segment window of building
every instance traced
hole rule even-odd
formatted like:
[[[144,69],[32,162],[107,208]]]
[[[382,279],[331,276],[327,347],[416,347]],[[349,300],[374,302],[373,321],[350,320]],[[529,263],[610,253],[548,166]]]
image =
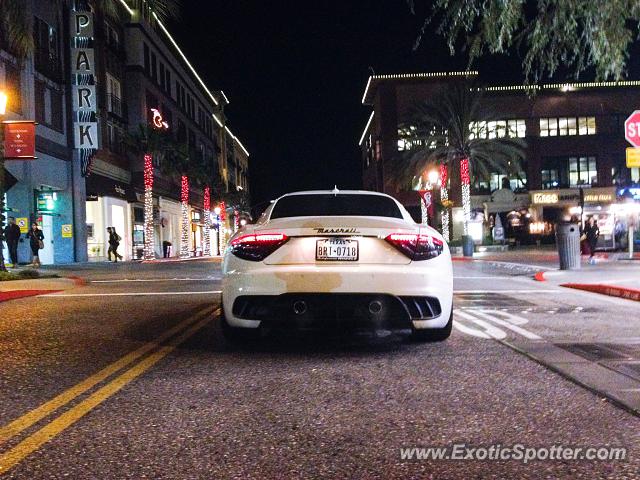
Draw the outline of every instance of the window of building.
[[[595,156],[579,155],[564,157],[550,157],[544,158],[541,173],[543,189],[562,188],[574,188],[578,186],[592,185],[597,185],[598,180],[597,173],[597,160]]]
[[[7,110],[18,113],[21,113],[21,86],[20,82],[21,78],[21,73],[19,68],[12,63],[6,62],[4,63],[5,69],[5,87],[8,100],[7,101]]]
[[[159,62],[159,74],[160,72],[159,80],[159,84],[162,90],[166,92],[165,79],[166,81],[165,72],[165,67],[163,62]]]
[[[177,129],[177,138],[178,142],[182,143],[186,143],[187,141],[187,131],[185,123],[181,120],[178,120]]]
[[[588,157],[584,155],[579,157],[569,157],[569,179],[570,187],[573,187],[583,185],[597,185],[597,177],[596,158],[592,156]]]
[[[168,93],[171,98],[172,94],[172,87],[170,70],[167,68],[165,71],[165,89],[167,93]]]
[[[144,68],[144,69],[147,76],[151,76],[150,58],[150,54],[148,45],[145,43],[143,43]]]
[[[108,21],[105,21],[105,37],[107,45],[113,49],[118,50],[120,49],[120,40],[118,32]]]
[[[540,136],[544,137],[553,136],[596,135],[596,121],[595,117],[561,117],[559,118],[540,118]]]
[[[194,149],[196,146],[196,136],[194,131],[190,129],[188,131],[188,144],[190,148]]]
[[[59,41],[57,29],[37,17],[34,17],[34,27],[33,31],[34,39],[34,48],[33,52],[34,58],[34,64],[37,71],[46,76],[54,80],[61,80],[61,64],[59,52]]]
[[[639,183],[640,181],[640,168],[636,167],[630,169],[630,175],[632,182],[637,183]]]
[[[541,171],[542,183],[542,189],[549,189],[558,188],[560,185],[560,180],[559,173],[558,169],[544,169]]]
[[[486,139],[503,138],[507,137],[512,138],[524,138],[526,135],[526,124],[524,119],[512,119],[508,120],[482,121],[472,122],[469,126],[470,133],[469,136],[470,139]]]
[[[122,98],[121,85],[119,80],[114,76],[108,72],[106,72],[106,84],[107,106],[108,111],[122,117]]]
[[[151,75],[150,75],[154,83],[158,83],[157,74],[157,62],[155,53],[151,52]]]
[[[43,124],[46,124],[46,110],[45,105],[46,89],[46,85],[43,81],[35,80],[34,83],[34,96],[35,118],[36,122]]]
[[[50,92],[51,118],[51,127],[56,130],[60,132],[64,132],[63,100],[63,96],[61,91],[55,89],[51,89]]]

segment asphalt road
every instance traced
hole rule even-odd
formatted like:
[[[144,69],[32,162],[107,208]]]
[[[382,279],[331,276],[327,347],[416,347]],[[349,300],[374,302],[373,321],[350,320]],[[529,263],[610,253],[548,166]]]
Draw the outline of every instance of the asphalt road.
[[[632,345],[640,343],[638,307],[631,302],[542,285],[517,272],[479,264],[455,263],[455,329],[449,341],[437,344],[401,342],[375,343],[352,339],[339,343],[310,337],[272,338],[241,347],[224,342],[216,314],[220,285],[219,263],[212,261],[193,261],[181,263],[74,268],[91,283],[60,294],[12,301],[0,305],[0,479],[77,479],[420,478],[640,478],[640,419],[506,346],[502,340],[542,340],[564,345],[600,341]],[[538,447],[564,446],[591,447],[610,446],[627,448],[626,461],[534,461],[526,465],[516,460],[401,460],[401,447],[447,447],[460,442],[474,448],[492,445]]]

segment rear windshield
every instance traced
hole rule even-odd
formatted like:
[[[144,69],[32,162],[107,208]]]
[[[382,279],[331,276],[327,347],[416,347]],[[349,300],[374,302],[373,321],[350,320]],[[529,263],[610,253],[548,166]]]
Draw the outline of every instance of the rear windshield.
[[[373,216],[399,218],[403,218],[402,214],[395,201],[390,198],[378,195],[356,194],[312,194],[306,195],[302,194],[283,197],[276,202],[271,213],[270,219],[289,217],[314,216]]]

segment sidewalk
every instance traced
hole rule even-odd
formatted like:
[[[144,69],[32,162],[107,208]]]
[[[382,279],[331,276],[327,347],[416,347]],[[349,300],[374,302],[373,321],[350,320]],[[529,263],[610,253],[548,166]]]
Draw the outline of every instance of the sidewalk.
[[[57,292],[73,288],[84,284],[84,281],[78,277],[67,277],[63,278],[45,278],[5,281],[0,282],[0,303],[6,301],[21,298]]]
[[[561,271],[556,269],[538,272],[534,277],[537,281],[545,281],[555,285],[587,291],[636,301],[640,301],[640,262],[635,260],[631,261],[597,261],[595,265],[583,264],[581,270],[569,270]]]

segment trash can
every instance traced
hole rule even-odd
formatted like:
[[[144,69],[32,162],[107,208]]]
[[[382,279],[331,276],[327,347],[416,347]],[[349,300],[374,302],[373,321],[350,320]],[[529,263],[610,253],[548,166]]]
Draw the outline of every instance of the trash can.
[[[473,256],[474,248],[474,243],[473,238],[469,235],[462,235],[461,240],[463,252],[463,256],[467,257],[471,257]]]
[[[555,228],[556,236],[556,240],[559,256],[560,270],[571,270],[580,269],[581,265],[580,260],[580,229],[578,224],[567,222],[557,223]]]

